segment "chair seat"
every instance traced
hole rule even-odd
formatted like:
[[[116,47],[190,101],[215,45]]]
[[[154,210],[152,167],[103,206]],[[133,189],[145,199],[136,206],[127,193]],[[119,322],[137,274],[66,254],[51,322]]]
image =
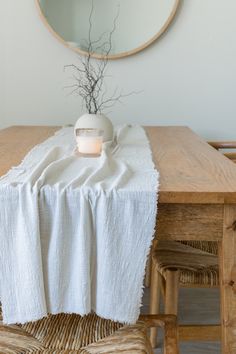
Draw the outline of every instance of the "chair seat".
[[[116,353],[120,352],[129,354],[136,353],[150,353],[150,345],[147,339],[146,327],[143,322],[139,322],[135,325],[131,326],[124,326],[118,323],[103,319],[93,314],[82,317],[78,315],[60,314],[58,315],[51,315],[39,321],[22,325],[5,325],[0,321],[0,353],[11,354],[29,354],[33,353],[52,354],[70,354],[74,353],[85,354]]]
[[[218,242],[212,241],[198,241],[195,240],[191,241],[177,241],[180,242],[183,244],[187,245],[191,247],[196,248],[205,252],[218,256]]]
[[[219,285],[219,281],[218,258],[215,254],[212,254],[179,242],[165,241],[159,241],[157,246],[153,253],[153,265],[156,267],[157,271],[161,273],[164,278],[166,274],[166,270],[171,269],[180,269],[180,283],[185,284],[206,285],[215,286]]]

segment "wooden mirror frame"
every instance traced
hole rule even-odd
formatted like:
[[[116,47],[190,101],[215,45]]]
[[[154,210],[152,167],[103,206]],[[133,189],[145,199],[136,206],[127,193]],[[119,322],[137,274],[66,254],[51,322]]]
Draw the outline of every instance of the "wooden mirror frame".
[[[159,38],[167,29],[171,23],[174,18],[178,8],[181,0],[175,0],[175,3],[171,12],[169,16],[164,24],[160,30],[149,40],[140,46],[136,48],[129,51],[124,52],[117,54],[108,54],[107,58],[112,60],[127,57],[135,54],[143,50],[149,46]],[[36,3],[39,14],[41,19],[45,25],[49,30],[63,45],[77,53],[87,56],[88,54],[87,52],[79,48],[75,48],[69,45],[52,27],[47,20],[43,12],[40,4],[40,0],[36,0]],[[105,56],[101,54],[95,53],[91,53],[91,57],[98,59],[103,59]]]

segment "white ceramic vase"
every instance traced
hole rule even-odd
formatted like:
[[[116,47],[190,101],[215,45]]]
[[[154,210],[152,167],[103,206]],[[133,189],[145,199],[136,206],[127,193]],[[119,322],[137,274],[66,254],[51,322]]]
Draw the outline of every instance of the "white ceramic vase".
[[[77,121],[74,128],[76,132],[76,129],[98,129],[103,130],[104,134],[103,135],[103,140],[104,142],[113,140],[113,125],[109,118],[102,114],[87,114],[89,113],[82,115]]]

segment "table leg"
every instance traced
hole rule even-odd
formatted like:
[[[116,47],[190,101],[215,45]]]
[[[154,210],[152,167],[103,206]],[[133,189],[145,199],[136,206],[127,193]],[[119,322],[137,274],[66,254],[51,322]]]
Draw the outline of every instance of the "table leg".
[[[223,237],[219,247],[220,280],[221,296],[221,312],[222,334],[222,354],[236,354],[236,221],[236,205],[225,205],[224,210]]]

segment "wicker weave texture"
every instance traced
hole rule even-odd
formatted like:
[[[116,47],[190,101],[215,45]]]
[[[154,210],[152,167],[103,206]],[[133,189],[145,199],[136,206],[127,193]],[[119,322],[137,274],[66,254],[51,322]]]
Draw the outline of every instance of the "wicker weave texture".
[[[50,354],[81,354],[124,353],[128,354],[137,353],[152,353],[150,345],[146,333],[146,327],[144,323],[140,322],[132,326],[123,326],[119,323],[116,323],[108,320],[102,319],[94,314],[82,317],[78,315],[59,314],[61,315],[51,315],[39,321],[22,325],[15,325],[7,326],[0,322],[0,354],[31,354],[35,353]]]
[[[160,241],[153,253],[153,263],[157,270],[159,272],[165,277],[167,269],[180,269],[180,282],[183,284],[187,284],[211,286],[218,286],[219,284],[218,257],[214,254],[217,253],[217,248],[214,244],[210,249],[211,244],[206,245],[208,252],[211,248],[212,253],[205,252],[198,248],[196,243],[194,246],[178,242],[166,241]]]
[[[213,241],[198,241],[194,240],[192,241],[180,241],[181,243],[189,246],[214,255],[218,256],[218,243]]]
[[[78,315],[62,314],[57,315],[51,315],[39,321],[26,324],[21,326],[24,330],[42,343],[47,349],[64,349],[77,350],[90,344],[98,341],[112,334],[121,327],[121,324],[103,319],[94,314],[92,314],[82,317]]]

